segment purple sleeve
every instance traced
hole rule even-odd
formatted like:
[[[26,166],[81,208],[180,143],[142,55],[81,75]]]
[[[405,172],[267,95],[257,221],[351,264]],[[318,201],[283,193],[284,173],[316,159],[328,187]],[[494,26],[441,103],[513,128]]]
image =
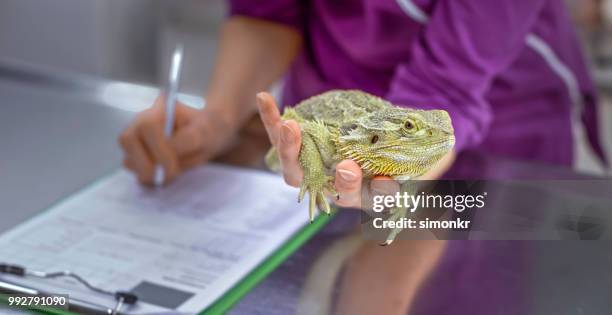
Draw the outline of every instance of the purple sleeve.
[[[456,136],[456,151],[475,145],[483,140],[491,121],[491,110],[485,96],[495,75],[506,69],[525,46],[525,38],[542,9],[544,0],[518,1],[514,0],[478,1],[444,0],[438,2],[411,52],[410,61],[397,67],[386,98],[395,104],[419,108],[438,108],[447,110],[451,116]]]
[[[229,12],[230,16],[237,15],[241,15],[283,24],[302,30],[303,28],[303,8],[300,0],[270,0],[264,1],[242,0],[229,0]]]

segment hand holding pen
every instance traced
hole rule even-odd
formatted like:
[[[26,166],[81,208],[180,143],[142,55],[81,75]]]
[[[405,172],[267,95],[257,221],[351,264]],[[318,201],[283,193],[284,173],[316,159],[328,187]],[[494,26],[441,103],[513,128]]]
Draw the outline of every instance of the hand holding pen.
[[[138,114],[134,121],[125,129],[119,137],[119,142],[124,153],[124,166],[135,174],[141,183],[149,185],[169,182],[184,171],[192,167],[200,165],[216,155],[229,141],[229,133],[224,119],[217,113],[206,109],[202,110],[195,109],[184,104],[169,95],[172,90],[178,91],[178,80],[174,89],[171,82],[168,86],[167,91],[156,99],[152,107]],[[173,108],[166,105],[170,102],[174,102],[175,106]],[[178,78],[178,72],[174,77]],[[156,183],[156,172],[158,183]],[[164,170],[159,171],[160,167]]]

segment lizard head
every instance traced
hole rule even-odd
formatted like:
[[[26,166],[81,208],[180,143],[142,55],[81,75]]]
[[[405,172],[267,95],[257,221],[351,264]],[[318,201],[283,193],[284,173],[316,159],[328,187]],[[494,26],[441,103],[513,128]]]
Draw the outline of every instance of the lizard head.
[[[445,110],[418,110],[405,108],[391,107],[384,110],[375,112],[352,123],[339,127],[338,150],[342,157],[356,161],[364,171],[365,176],[382,175],[405,178],[412,178],[422,175],[447,153],[452,149],[455,139],[450,117]]]

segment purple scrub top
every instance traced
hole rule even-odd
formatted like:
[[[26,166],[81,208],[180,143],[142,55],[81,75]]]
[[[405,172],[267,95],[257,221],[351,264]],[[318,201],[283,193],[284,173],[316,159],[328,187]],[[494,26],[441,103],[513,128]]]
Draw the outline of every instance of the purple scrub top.
[[[305,37],[305,48],[291,68],[285,82],[283,104],[292,105],[307,97],[332,89],[360,89],[383,97],[395,104],[419,108],[443,108],[451,114],[457,138],[456,149],[472,148],[482,149],[490,153],[522,159],[570,165],[573,161],[572,119],[577,126],[582,121],[593,149],[603,160],[603,152],[597,135],[596,94],[574,31],[562,0],[505,0],[487,1],[425,0],[350,0],[269,0],[265,1],[231,0],[230,15],[243,15],[280,23],[298,29]]]
[[[398,105],[420,108],[441,108],[450,112],[457,139],[456,147],[459,151],[469,148],[516,159],[537,161],[570,166],[573,161],[573,126],[585,125],[590,144],[599,157],[604,159],[597,133],[596,94],[574,31],[562,0],[486,0],[478,1],[448,0],[269,0],[265,1],[231,0],[230,14],[259,18],[292,27],[303,34],[305,46],[285,79],[283,104],[292,105],[307,97],[332,89],[361,89],[382,97]],[[528,290],[534,286],[528,282],[532,243],[517,241],[451,241],[437,269],[420,292],[411,314],[529,314]]]

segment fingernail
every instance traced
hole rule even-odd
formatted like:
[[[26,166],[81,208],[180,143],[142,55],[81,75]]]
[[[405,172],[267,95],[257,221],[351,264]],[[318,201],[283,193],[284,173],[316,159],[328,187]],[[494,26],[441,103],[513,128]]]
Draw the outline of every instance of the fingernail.
[[[375,180],[371,182],[370,187],[371,190],[374,195],[388,195],[394,193],[394,190],[390,183]]]
[[[256,94],[256,100],[258,104],[262,104],[265,100],[264,92],[260,92]]]
[[[346,170],[338,170],[338,172],[340,176],[344,181],[349,182],[353,182],[357,180],[357,175],[354,173],[350,171]]]
[[[294,142],[295,136],[293,130],[289,127],[287,123],[283,123],[281,127],[281,141],[282,141],[287,144],[291,144]]]

